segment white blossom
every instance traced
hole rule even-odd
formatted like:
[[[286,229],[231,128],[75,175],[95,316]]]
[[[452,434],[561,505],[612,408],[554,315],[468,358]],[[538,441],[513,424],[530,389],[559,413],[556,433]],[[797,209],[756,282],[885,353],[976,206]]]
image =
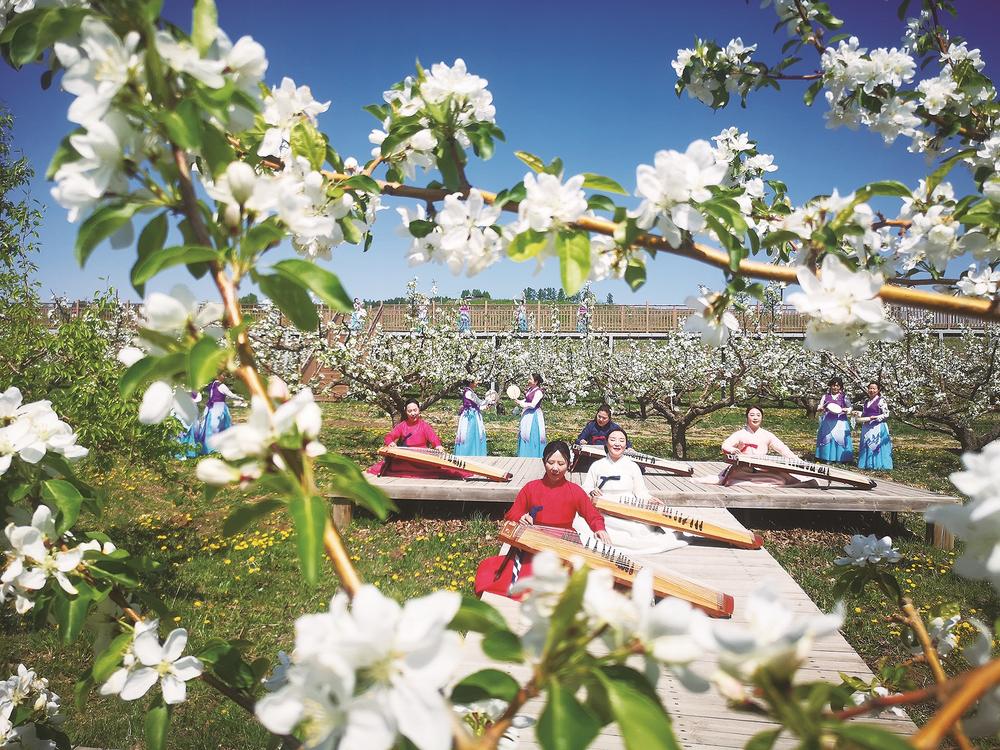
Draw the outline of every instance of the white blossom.
[[[686,297],[685,305],[696,311],[685,319],[683,330],[687,333],[694,333],[699,335],[702,341],[707,346],[720,347],[725,346],[731,332],[739,331],[740,327],[737,318],[729,309],[725,309],[720,316],[716,316],[712,311],[713,298],[706,295],[696,297],[692,296]]]
[[[836,565],[850,565],[860,567],[864,567],[869,564],[877,564],[882,562],[893,563],[898,562],[902,556],[892,545],[892,539],[887,536],[877,539],[874,534],[865,536],[856,534],[852,536],[851,542],[844,547],[846,557],[840,557],[835,560]]]
[[[161,645],[157,633],[158,621],[152,620],[137,624],[131,646],[123,659],[124,666],[115,672],[101,687],[101,693],[105,695],[117,694],[122,700],[130,701],[140,699],[159,681],[164,701],[171,705],[181,703],[186,699],[186,682],[201,675],[204,669],[203,664],[196,656],[181,656],[187,644],[187,630],[179,628],[173,630]]]
[[[526,197],[519,204],[518,232],[529,229],[542,232],[576,221],[587,211],[587,202],[582,188],[585,177],[577,174],[563,183],[558,176],[544,173],[536,174],[528,172],[524,178]]]
[[[992,298],[997,292],[1000,285],[1000,270],[987,266],[983,267],[982,271],[977,271],[977,266],[973,263],[964,275],[958,280],[956,287],[961,294],[968,296],[976,296]]]
[[[199,329],[221,320],[223,312],[222,303],[208,303],[200,307],[187,285],[179,284],[173,287],[168,294],[153,292],[146,296],[142,310],[143,317],[140,326],[173,337],[182,335],[192,327]]]
[[[328,109],[330,102],[321,103],[313,98],[310,87],[306,86],[297,87],[291,78],[284,77],[280,85],[272,88],[270,97],[266,99],[262,115],[266,124],[270,126],[267,130],[257,152],[261,157],[270,155],[283,157],[293,126],[302,117],[315,124],[318,115]]]
[[[188,41],[175,39],[170,33],[164,30],[158,30],[155,36],[157,50],[169,67],[179,73],[188,74],[210,88],[217,89],[225,85],[225,79],[223,72],[225,65],[225,61],[202,58],[197,49]]]

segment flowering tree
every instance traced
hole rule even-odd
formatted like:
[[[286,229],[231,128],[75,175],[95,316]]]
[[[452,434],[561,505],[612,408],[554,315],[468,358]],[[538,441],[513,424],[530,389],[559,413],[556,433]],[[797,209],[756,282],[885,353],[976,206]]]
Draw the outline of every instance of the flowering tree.
[[[948,259],[970,250],[992,269],[997,253],[995,90],[979,71],[978,53],[949,38],[936,16],[948,0],[924,0],[928,15],[915,20],[906,51],[865,50],[853,39],[828,49],[822,35],[839,24],[822,1],[776,0],[778,15],[799,48],[816,48],[823,70],[792,77],[787,60],[772,67],[752,61],[753,47],[704,43],[678,54],[679,86],[720,107],[735,92],[793,77],[825,90],[836,118],[909,135],[922,152],[960,147],[916,189],[892,181],[792,207],[780,182],[765,178],[775,167],[745,134],[730,130],[680,151],[662,151],[636,170],[637,207],[618,206],[610,196],[627,192],[614,181],[591,172],[564,177],[562,164],[519,153],[532,172],[497,196],[468,184],[465,169],[471,155],[489,159],[502,136],[486,80],[470,73],[462,60],[436,64],[392,86],[369,111],[380,121],[369,163],[343,159],[317,124],[327,105],[287,77],[269,90],[261,86],[267,64],[264,49],[249,36],[233,41],[219,28],[213,0],[196,0],[189,32],[159,18],[158,0],[23,1],[0,5],[0,52],[16,68],[42,59],[74,98],[67,113],[73,128],[49,165],[54,197],[80,225],[75,249],[82,264],[104,240],[136,250],[130,278],[137,291],[164,269],[181,266],[214,282],[221,301],[200,307],[186,287],[146,295],[135,346],[119,355],[129,366],[119,385],[126,396],[143,391],[139,420],[158,424],[172,411],[192,417],[191,393],[227,370],[252,401],[248,419],[209,440],[222,457],[200,461],[196,475],[211,487],[255,485],[266,496],[236,510],[224,525],[228,534],[280,510],[292,520],[303,579],[315,584],[325,551],[343,584],[328,611],[299,618],[296,649],[270,677],[271,695],[260,698],[261,665],[240,641],[216,643],[186,656],[187,632],[177,628],[160,641],[156,602],[141,589],[147,565],[99,534],[69,536],[81,512],[98,513],[103,498],[75,476],[69,460],[83,455],[72,430],[45,401],[25,404],[14,386],[0,396],[0,502],[21,512],[3,529],[8,545],[0,592],[19,614],[52,615],[65,641],[75,639],[89,610],[110,600],[116,619],[114,636],[77,687],[133,701],[148,695],[147,745],[163,748],[173,706],[186,699],[187,683],[196,678],[255,715],[271,732],[310,747],[389,747],[404,738],[421,750],[495,746],[525,701],[544,697],[537,738],[545,748],[587,746],[604,724],[617,721],[628,747],[676,747],[670,721],[649,680],[667,668],[694,689],[706,684],[689,666],[704,653],[700,615],[671,598],[652,606],[650,581],[639,579],[630,599],[613,590],[609,575],[581,569],[570,575],[550,557],[538,556],[524,611],[532,627],[523,637],[511,632],[496,610],[445,591],[399,605],[360,581],[323,496],[330,489],[384,516],[390,505],[351,462],[318,443],[322,415],[307,388],[292,396],[280,378],[264,376],[238,303],[240,282],[249,277],[301,331],[319,325],[311,294],[344,313],[352,305],[337,276],[317,263],[339,244],[368,244],[382,194],[413,198],[423,204],[403,217],[415,257],[471,274],[506,255],[516,260],[558,258],[564,287],[572,295],[589,278],[619,274],[637,286],[645,276],[643,249],[701,259],[725,270],[725,289],[703,294],[690,326],[721,347],[735,327],[730,305],[741,295],[763,293],[753,277],[800,283],[790,300],[810,317],[807,343],[843,353],[861,351],[869,339],[899,337],[898,327],[885,319],[883,301],[998,319],[991,301],[881,285],[890,261],[913,283],[938,277]],[[785,731],[807,746],[899,746],[898,738],[842,720],[884,706],[878,699],[838,711],[844,691],[828,684],[792,685],[812,640],[840,624],[836,615],[803,622],[763,592],[748,604],[749,627],[737,634],[713,633],[726,692],[783,724],[755,742],[768,747]],[[974,502],[935,517],[969,540],[959,570],[998,583],[995,443],[954,478]],[[980,729],[994,730],[1000,662],[979,651],[983,666],[937,691],[947,701],[912,743],[933,748],[948,731],[966,748],[958,716],[982,697]],[[456,655],[456,631],[482,631],[488,656],[529,666],[531,677],[522,685],[498,670],[478,671],[442,696]],[[506,705],[477,739],[452,722],[450,704],[491,698]],[[0,724],[8,738],[41,737],[48,716],[16,710],[14,701],[0,698]],[[956,199],[942,178],[962,160],[972,163],[978,193]],[[910,88],[916,60],[937,49],[941,73]],[[898,218],[877,217],[864,201],[876,194],[902,197]],[[300,257],[266,265],[265,254],[287,236]],[[418,171],[434,167],[442,181],[415,186]],[[699,244],[697,235],[720,243],[722,252]],[[772,263],[749,260],[768,249]],[[930,660],[934,644],[920,640]]]

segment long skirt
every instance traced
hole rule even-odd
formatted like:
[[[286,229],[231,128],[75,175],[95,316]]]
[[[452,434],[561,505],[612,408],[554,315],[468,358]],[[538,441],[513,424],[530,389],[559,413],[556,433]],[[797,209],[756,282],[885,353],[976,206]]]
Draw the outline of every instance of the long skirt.
[[[218,402],[208,407],[201,419],[196,437],[201,444],[203,455],[214,451],[208,446],[209,438],[228,429],[232,423],[230,412],[225,402]]]
[[[198,433],[199,421],[196,420],[186,427],[177,439],[180,446],[180,451],[175,457],[182,459],[193,458],[201,454],[203,447],[197,437]]]
[[[455,444],[454,454],[461,456],[488,456],[485,428],[481,412],[475,409],[467,409],[459,415]]]
[[[889,470],[893,469],[892,454],[892,443],[887,425],[883,422],[877,423],[865,423],[862,427],[858,458],[858,467],[867,469],[884,470]]]
[[[522,414],[520,423],[518,445],[518,457],[542,457],[546,441],[544,417],[541,408]]]
[[[816,458],[821,461],[836,463],[853,463],[854,457],[852,438],[848,421],[824,416],[820,423],[817,435],[816,450]]]

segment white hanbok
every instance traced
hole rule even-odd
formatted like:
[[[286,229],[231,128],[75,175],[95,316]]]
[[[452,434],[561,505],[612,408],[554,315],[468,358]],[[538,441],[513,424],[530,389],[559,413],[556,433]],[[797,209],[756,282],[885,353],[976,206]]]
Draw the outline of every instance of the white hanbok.
[[[609,456],[599,459],[592,464],[582,485],[585,491],[589,493],[599,487],[603,496],[608,499],[630,496],[645,500],[652,497],[646,485],[639,466],[630,458],[623,456],[614,462]],[[687,542],[680,539],[678,534],[660,527],[636,521],[631,521],[605,515],[606,529],[614,546],[631,554],[647,555],[656,554],[685,546]],[[577,516],[574,522],[574,529],[584,537],[585,533],[591,533],[582,517]]]

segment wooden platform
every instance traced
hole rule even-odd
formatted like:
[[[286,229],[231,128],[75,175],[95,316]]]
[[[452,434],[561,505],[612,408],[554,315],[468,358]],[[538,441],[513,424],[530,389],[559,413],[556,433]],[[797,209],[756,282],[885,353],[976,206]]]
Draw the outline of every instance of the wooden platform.
[[[791,577],[765,550],[741,550],[696,541],[689,546],[654,556],[636,558],[644,563],[673,570],[723,590],[736,597],[733,619],[712,621],[719,628],[739,628],[745,625],[745,605],[749,593],[762,584],[779,593],[788,608],[804,616],[818,615],[820,611]],[[675,730],[683,748],[742,748],[754,734],[774,726],[759,716],[737,712],[728,708],[723,698],[713,689],[706,693],[691,693],[665,672],[657,686],[657,692],[673,718]],[[801,681],[825,680],[840,684],[839,671],[871,681],[872,673],[840,633],[818,640],[798,677]],[[529,673],[526,666],[493,663],[481,653],[476,636],[469,636],[458,678],[489,666],[506,671],[523,683]],[[519,605],[510,599],[489,595],[488,601],[502,611],[515,630],[522,632],[526,627],[520,620]],[[609,725],[590,746],[602,750],[618,750],[624,747],[617,725]],[[916,731],[909,719],[864,719],[886,729],[907,735]],[[697,511],[699,515],[721,524],[740,526],[725,508],[705,508]],[[520,730],[518,748],[538,748],[532,727]],[[715,667],[715,657],[707,654],[693,667],[704,676],[710,676]],[[537,718],[544,704],[537,700],[526,705],[522,713]],[[775,747],[793,747],[795,741],[783,736]]]

